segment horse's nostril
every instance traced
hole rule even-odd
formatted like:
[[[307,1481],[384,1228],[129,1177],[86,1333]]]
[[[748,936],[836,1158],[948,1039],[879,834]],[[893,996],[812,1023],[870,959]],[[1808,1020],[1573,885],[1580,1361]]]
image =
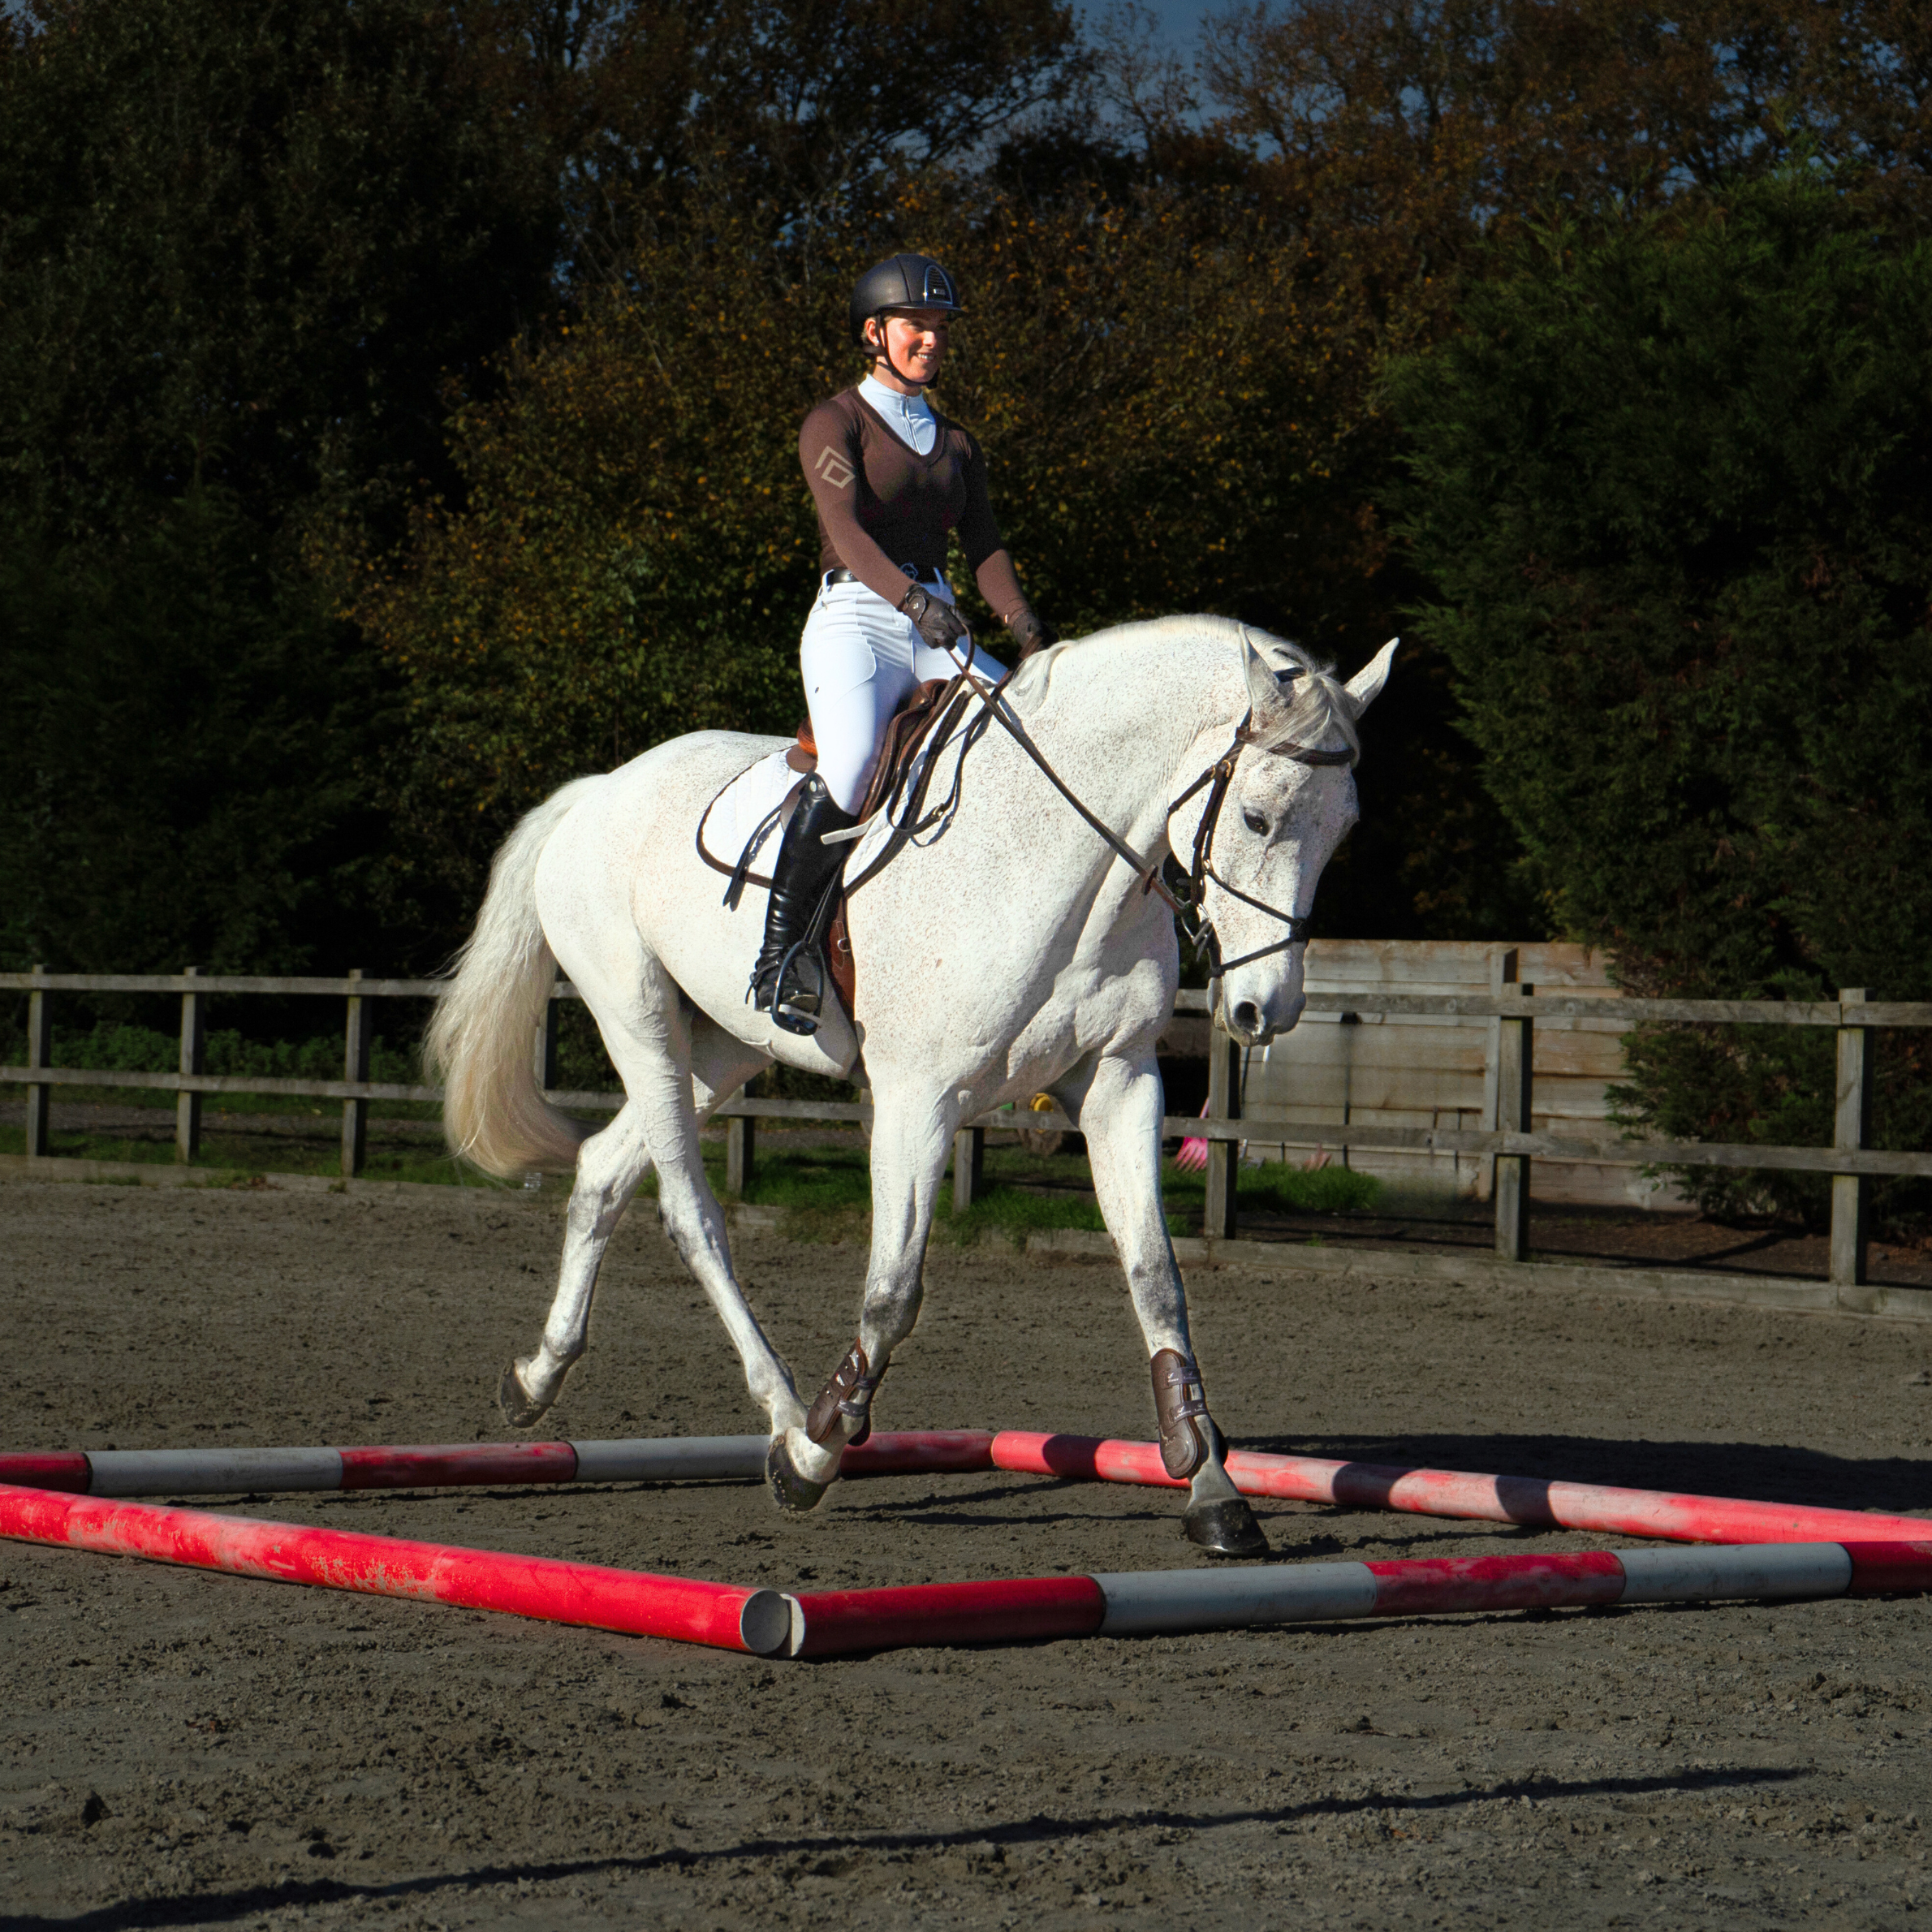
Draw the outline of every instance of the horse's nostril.
[[[1236,1028],[1240,1033],[1251,1034],[1259,1030],[1261,1018],[1259,1008],[1253,1001],[1244,1000],[1236,1003],[1232,1016]]]

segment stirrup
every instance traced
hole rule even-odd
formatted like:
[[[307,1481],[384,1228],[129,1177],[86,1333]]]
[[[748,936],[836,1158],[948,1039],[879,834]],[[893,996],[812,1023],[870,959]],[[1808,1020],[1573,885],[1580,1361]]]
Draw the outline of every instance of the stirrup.
[[[783,1030],[805,1037],[816,1033],[822,1009],[826,976],[822,955],[816,942],[809,938],[796,942],[783,956],[772,980],[772,995],[769,1009],[775,1024]]]

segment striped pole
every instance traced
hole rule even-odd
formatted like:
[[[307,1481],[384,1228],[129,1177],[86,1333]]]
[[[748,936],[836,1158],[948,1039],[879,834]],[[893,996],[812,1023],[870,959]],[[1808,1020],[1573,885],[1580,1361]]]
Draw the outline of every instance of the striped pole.
[[[1932,1537],[1932,1520],[1511,1477],[1385,1466],[1232,1451],[1225,1457],[1228,1476],[1244,1495],[1321,1503],[1342,1507],[1395,1510],[1440,1516],[1706,1543],[1797,1542],[1824,1540],[1914,1540]],[[1186,1486],[1167,1475],[1156,1444],[1029,1432],[1002,1431],[994,1437],[990,1456],[997,1468],[1076,1479],[1175,1488]]]
[[[0,1486],[0,1537],[282,1581],[432,1602],[770,1655],[817,1657],[914,1646],[1190,1632],[1356,1617],[1512,1611],[1530,1608],[1932,1591],[1932,1540],[1779,1544],[1377,1562],[1317,1563],[1009,1580],[793,1593],[142,1503]]]
[[[0,1482],[106,1497],[520,1485],[761,1479],[768,1438],[751,1435],[405,1447],[220,1449],[0,1453]],[[1511,1477],[1362,1464],[1231,1451],[1225,1464],[1238,1490],[1245,1495],[1675,1541],[1730,1544],[1828,1540],[1913,1542],[1932,1534],[1932,1521],[1914,1517]],[[876,1432],[865,1446],[844,1451],[843,1476],[1002,1470],[1175,1489],[1154,1444],[1029,1431]]]
[[[1917,1542],[1789,1543],[1714,1548],[1550,1553],[1449,1559],[1290,1563],[791,1595],[787,1655],[809,1657],[928,1644],[1048,1636],[1166,1634],[1378,1616],[1498,1613],[1537,1608],[1745,1599],[1772,1600],[1932,1591],[1932,1540]]]
[[[790,1631],[789,1603],[777,1592],[561,1561],[7,1486],[0,1487],[0,1537],[277,1581],[423,1601],[765,1654],[783,1648]]]
[[[762,1479],[769,1439],[761,1435],[600,1441],[346,1448],[202,1448],[0,1454],[0,1483],[101,1496],[124,1497],[574,1483]],[[844,1451],[844,1477],[990,1468],[992,1435],[985,1431],[877,1432],[864,1446]]]

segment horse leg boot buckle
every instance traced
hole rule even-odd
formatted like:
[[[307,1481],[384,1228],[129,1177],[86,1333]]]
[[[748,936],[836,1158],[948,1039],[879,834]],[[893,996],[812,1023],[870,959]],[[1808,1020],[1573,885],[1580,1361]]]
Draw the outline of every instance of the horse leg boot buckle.
[[[822,1447],[830,1440],[841,1418],[856,1425],[853,1433],[846,1439],[846,1447],[861,1446],[870,1435],[869,1411],[872,1398],[884,1374],[869,1374],[867,1354],[857,1339],[814,1401],[806,1418],[805,1432],[809,1440]]]

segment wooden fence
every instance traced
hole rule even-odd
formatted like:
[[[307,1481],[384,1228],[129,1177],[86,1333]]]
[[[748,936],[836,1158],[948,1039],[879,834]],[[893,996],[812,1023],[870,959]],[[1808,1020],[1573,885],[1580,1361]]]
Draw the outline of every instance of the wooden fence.
[[[1832,1176],[1830,1280],[1844,1287],[1867,1279],[1866,1184],[1874,1176],[1932,1176],[1932,1153],[1870,1149],[1874,1029],[1932,1027],[1932,1003],[1882,1003],[1853,988],[1825,1003],[1637,999],[1543,990],[1520,979],[1521,951],[1502,951],[1490,989],[1463,994],[1310,989],[1309,1013],[1453,1016],[1494,1021],[1485,1084],[1486,1119],[1476,1129],[1303,1119],[1272,1111],[1243,1115],[1240,1046],[1208,1020],[1208,994],[1184,989],[1176,998],[1171,1045],[1209,1054],[1209,1106],[1204,1119],[1166,1118],[1163,1134],[1208,1141],[1205,1233],[1224,1240],[1237,1234],[1236,1164],[1244,1140],[1453,1155],[1492,1161],[1496,1254],[1507,1261],[1526,1259],[1532,1162],[1538,1160],[1628,1167],[1703,1166],[1825,1173]],[[0,990],[28,994],[28,1064],[0,1068],[0,1082],[25,1086],[28,1156],[46,1157],[50,1094],[59,1085],[173,1091],[177,1096],[175,1158],[191,1161],[199,1148],[202,1098],[222,1092],[341,1101],[343,1173],[351,1176],[362,1168],[370,1102],[438,1102],[440,1088],[369,1081],[370,1000],[437,998],[439,981],[203,976],[192,968],[175,976],[56,974],[38,970],[0,975]],[[1534,1031],[1537,1020],[1765,1024],[1831,1028],[1837,1039],[1835,1135],[1830,1149],[1659,1141],[1533,1131]],[[346,1002],[343,1077],[340,1081],[208,1075],[204,1069],[206,999],[249,994],[339,997]],[[172,1075],[53,1066],[50,995],[62,992],[168,994],[181,999],[179,1071]],[[741,1193],[753,1171],[757,1119],[869,1122],[866,1104],[753,1099],[740,1094],[718,1108],[727,1128],[727,1192]],[[534,1068],[550,1100],[568,1109],[616,1110],[622,1093],[558,1090],[555,1085],[558,1002],[580,996],[559,982],[533,1040]],[[968,1205],[981,1182],[985,1129],[1010,1123],[1011,1115],[992,1115],[962,1128],[955,1138],[953,1167],[956,1202]],[[1029,1126],[1075,1128],[1059,1113],[1039,1113]]]
[[[1481,1132],[1494,1121],[1498,1020],[1457,1016],[1369,1014],[1355,1006],[1342,1012],[1313,1011],[1295,1029],[1244,1058],[1244,1092],[1247,1114],[1287,1113],[1305,1123],[1410,1125]],[[1550,994],[1604,1000],[1617,996],[1603,953],[1576,944],[1546,941],[1512,949],[1481,942],[1316,940],[1305,950],[1305,985],[1309,993],[1481,994],[1499,987],[1510,951],[1516,952],[1516,977]],[[1533,1029],[1534,1129],[1565,1136],[1615,1133],[1613,1088],[1628,1079],[1624,1049],[1628,1023],[1611,1020],[1546,1020]],[[1534,1167],[1536,1202],[1680,1210],[1688,1204],[1674,1179],[1637,1169],[1542,1160]],[[1335,1158],[1407,1192],[1476,1202],[1490,1199],[1493,1161],[1457,1154],[1360,1148]],[[1318,1134],[1284,1144],[1250,1140],[1245,1158],[1297,1158],[1323,1141]]]

